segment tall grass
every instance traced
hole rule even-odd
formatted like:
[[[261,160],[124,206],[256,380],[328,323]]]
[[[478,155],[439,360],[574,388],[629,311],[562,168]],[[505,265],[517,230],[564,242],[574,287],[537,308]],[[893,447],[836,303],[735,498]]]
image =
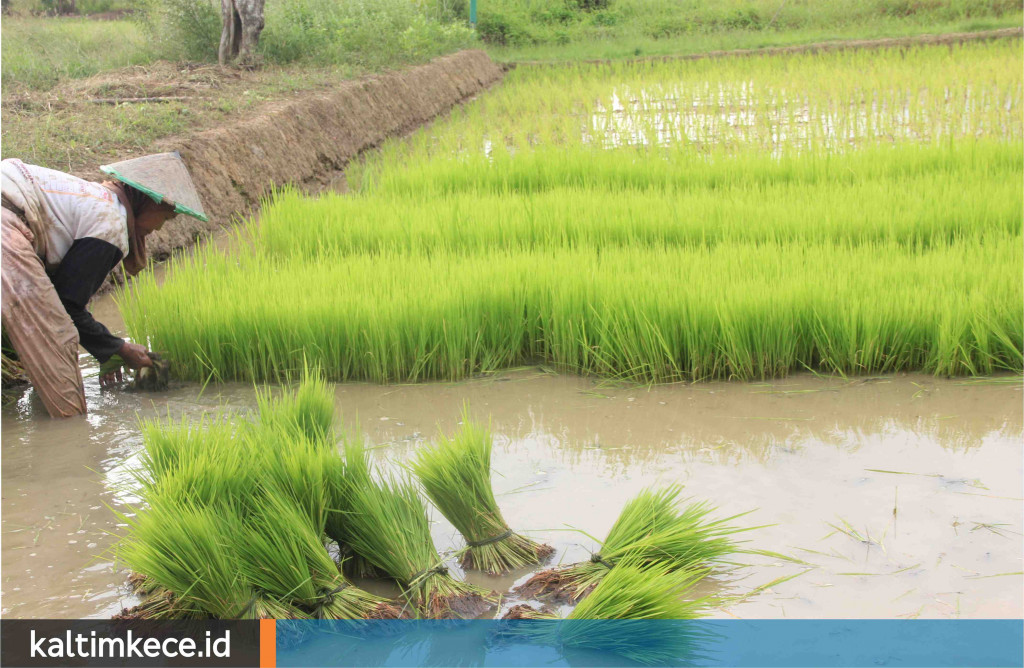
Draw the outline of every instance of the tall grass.
[[[4,93],[18,88],[47,89],[64,79],[86,77],[106,70],[150,63],[161,55],[137,24],[127,21],[96,21],[84,18],[43,19],[5,16],[2,23],[3,56],[0,67]]]
[[[1019,16],[1020,5],[1011,1],[959,0],[926,3],[903,0],[866,0],[778,2],[774,0],[722,0],[718,2],[653,2],[649,0],[568,0],[564,2],[545,2],[541,0],[497,0],[480,6],[479,21],[481,37],[491,43],[508,47],[497,52],[508,57],[528,57],[536,53],[552,56],[559,54],[557,46],[574,55],[601,56],[613,45],[633,46],[645,54],[660,41],[667,41],[682,50],[707,43],[711,48],[729,48],[735,41],[743,47],[748,40],[773,41],[791,34],[843,35],[852,32],[875,35],[954,22],[967,26],[1002,17],[1009,21]]]
[[[343,2],[328,0],[271,0],[266,3],[264,14],[265,28],[259,37],[258,52],[267,62],[280,64],[296,62],[321,65],[344,65],[367,69],[376,69],[425,60],[472,45],[476,35],[463,21],[456,21],[426,3],[409,0],[354,0]],[[216,60],[220,35],[219,5],[203,0],[148,0],[142,3],[142,17],[155,42],[171,57],[183,57],[193,60]]]

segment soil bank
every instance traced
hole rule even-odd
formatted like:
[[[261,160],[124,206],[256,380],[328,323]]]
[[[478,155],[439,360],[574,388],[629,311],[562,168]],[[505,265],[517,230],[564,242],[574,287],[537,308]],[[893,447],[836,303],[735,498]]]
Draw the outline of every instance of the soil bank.
[[[270,105],[257,116],[190,135],[160,140],[148,152],[179,151],[190,170],[210,220],[208,223],[180,215],[148,239],[151,259],[164,259],[175,249],[188,247],[205,236],[259,210],[260,200],[276,187],[292,184],[307,192],[317,192],[338,179],[349,162],[363,152],[377,146],[387,138],[404,135],[501,80],[504,70],[482,51],[470,50],[438,58],[426,64],[400,71],[353,80],[329,90]],[[105,178],[97,169],[77,174],[85,179],[98,180]]]

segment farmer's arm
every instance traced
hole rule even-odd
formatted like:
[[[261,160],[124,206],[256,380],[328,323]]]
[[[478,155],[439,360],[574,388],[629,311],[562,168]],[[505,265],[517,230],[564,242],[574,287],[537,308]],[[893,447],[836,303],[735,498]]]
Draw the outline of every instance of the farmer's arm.
[[[78,330],[80,344],[102,364],[113,355],[120,352],[125,343],[123,339],[112,335],[104,325],[96,321],[86,308],[88,301],[99,288],[110,272],[121,259],[122,252],[111,243],[93,238],[83,238],[74,241],[51,279],[62,304]]]

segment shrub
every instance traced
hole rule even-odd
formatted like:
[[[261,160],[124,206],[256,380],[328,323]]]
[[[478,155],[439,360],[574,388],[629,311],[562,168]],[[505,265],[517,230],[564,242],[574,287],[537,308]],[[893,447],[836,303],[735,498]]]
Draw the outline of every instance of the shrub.
[[[191,60],[207,61],[216,59],[221,31],[221,22],[219,8],[207,0],[147,0],[139,4],[139,13],[140,18],[153,35],[154,41],[160,44],[163,51],[169,55]]]
[[[432,6],[405,0],[353,0],[342,3],[329,0],[279,0],[268,2],[265,11],[265,27],[257,49],[268,62],[285,63],[298,61],[332,65],[348,64],[377,68],[399,63],[425,59],[468,46],[475,39],[472,30],[464,24],[447,22],[462,11],[464,4],[461,0],[440,0]],[[221,29],[219,6],[208,0],[146,0],[142,8],[142,18],[157,39],[164,43],[166,52],[182,58],[207,61],[216,59]]]

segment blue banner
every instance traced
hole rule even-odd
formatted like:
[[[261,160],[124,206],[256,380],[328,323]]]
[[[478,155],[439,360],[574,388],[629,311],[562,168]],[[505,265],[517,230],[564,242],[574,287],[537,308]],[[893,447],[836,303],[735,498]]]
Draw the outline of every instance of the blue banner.
[[[654,621],[626,620],[487,620],[443,621],[439,620],[363,621],[287,620],[277,622],[277,666],[496,666],[665,666],[806,667],[887,666],[910,667],[983,667],[1020,666],[1024,663],[1024,620],[695,620]]]

